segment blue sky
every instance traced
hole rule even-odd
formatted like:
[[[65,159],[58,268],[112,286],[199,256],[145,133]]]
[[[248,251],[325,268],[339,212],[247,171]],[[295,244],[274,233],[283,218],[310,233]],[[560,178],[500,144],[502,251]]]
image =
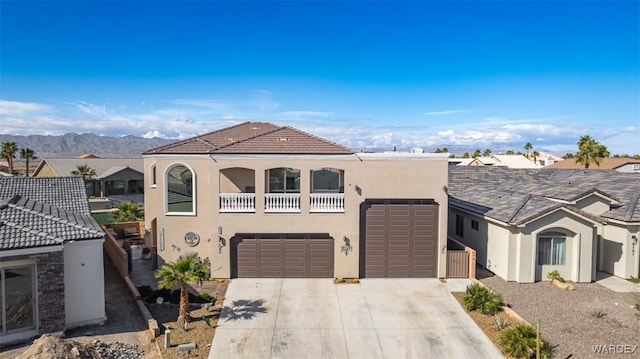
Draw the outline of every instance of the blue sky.
[[[586,133],[607,146],[612,153],[640,153],[640,5],[639,1],[602,2],[589,1],[487,2],[301,2],[175,2],[165,1],[119,2],[18,2],[0,1],[0,133],[20,135],[78,133],[175,138],[184,138],[248,120],[259,120],[290,125],[359,150],[422,147],[430,151],[438,146],[521,150],[527,141],[536,149],[559,154],[575,151],[578,138]]]

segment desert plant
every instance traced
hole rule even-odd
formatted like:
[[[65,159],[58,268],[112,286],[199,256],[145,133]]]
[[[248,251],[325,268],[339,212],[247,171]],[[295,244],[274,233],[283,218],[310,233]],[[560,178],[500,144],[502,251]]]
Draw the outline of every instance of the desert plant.
[[[547,278],[553,281],[554,280],[556,280],[560,282],[565,283],[565,279],[561,276],[558,270],[553,270],[547,274]]]
[[[606,314],[603,310],[599,309],[597,309],[593,311],[592,310],[591,315],[595,318],[600,319],[604,317]]]
[[[503,330],[508,324],[507,320],[504,317],[500,316],[496,316],[496,326],[499,330]]]
[[[535,357],[536,343],[536,329],[526,324],[518,324],[514,326],[506,329],[502,333],[500,339],[500,344],[504,352],[510,356],[516,358],[524,358]],[[541,342],[541,358],[551,358],[551,348],[549,344],[545,342]]]
[[[501,310],[502,310],[502,296],[491,291],[487,288],[476,283],[467,287],[466,291],[463,297],[463,303],[466,309],[470,311],[478,309],[484,314],[488,315],[492,315]]]
[[[111,221],[116,223],[121,222],[140,221],[144,220],[144,209],[137,203],[132,202],[128,201],[129,202],[125,202],[118,206],[116,211],[110,213],[110,217]]]
[[[640,278],[632,276],[631,277],[627,279],[629,281],[633,283],[637,283],[636,284],[640,283]]]

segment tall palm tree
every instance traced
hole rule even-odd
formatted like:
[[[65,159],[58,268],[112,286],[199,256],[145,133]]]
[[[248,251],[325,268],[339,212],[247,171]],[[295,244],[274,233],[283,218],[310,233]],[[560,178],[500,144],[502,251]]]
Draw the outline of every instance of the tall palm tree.
[[[26,159],[26,177],[30,176],[29,175],[29,161],[37,159],[35,151],[29,148],[23,148],[22,147],[20,156],[22,159]]]
[[[181,256],[174,262],[167,262],[155,272],[155,277],[161,279],[158,283],[158,288],[170,288],[177,284],[180,285],[180,296],[179,313],[177,323],[181,330],[187,331],[188,319],[187,315],[189,306],[188,283],[195,283],[200,284],[209,277],[210,274],[204,261],[200,259],[197,253],[192,253]]]
[[[0,158],[5,158],[7,161],[9,171],[10,175],[14,173],[13,161],[15,158],[15,153],[17,152],[18,148],[15,142],[11,141],[6,141],[8,142],[3,142],[0,151]]]
[[[483,156],[486,157],[492,156],[491,155],[492,151],[489,149],[485,149],[483,152]]]
[[[144,220],[144,209],[140,208],[139,204],[128,201],[123,203],[117,207],[117,211],[111,212],[110,216],[113,222],[117,223],[120,222],[141,221]]]
[[[606,147],[598,142],[589,135],[583,135],[577,143],[578,147],[578,151],[575,156],[576,162],[584,165],[585,169],[588,169],[591,163],[594,163],[599,166],[603,158],[608,157],[610,154]]]
[[[480,157],[481,153],[482,152],[478,149],[477,148],[471,156],[473,158],[475,158]]]
[[[75,170],[71,171],[71,175],[76,176],[82,176],[85,181],[91,179],[96,176],[96,170],[92,168],[86,164],[84,165],[78,165]]]
[[[442,149],[442,153],[448,153],[449,151],[447,147],[443,147]]]
[[[527,142],[524,146],[523,148],[526,150],[526,157],[529,158],[529,153],[530,151],[533,147],[531,143]]]

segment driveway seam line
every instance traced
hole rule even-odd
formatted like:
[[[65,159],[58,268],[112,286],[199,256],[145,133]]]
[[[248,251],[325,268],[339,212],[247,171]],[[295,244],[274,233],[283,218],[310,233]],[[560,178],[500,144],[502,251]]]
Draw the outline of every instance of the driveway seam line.
[[[346,333],[344,319],[342,312],[342,308],[341,304],[340,297],[338,290],[338,284],[334,283],[334,287],[338,303],[338,307],[340,315],[342,327],[344,345],[345,343],[346,358],[349,359],[349,354],[348,345],[346,337]]]
[[[360,288],[362,292],[364,300],[366,304],[367,308],[367,310],[371,319],[372,325],[376,338],[377,343],[380,350],[380,353],[383,358],[384,354],[378,333],[378,329],[375,324],[371,309],[371,306],[365,293],[362,286],[362,281],[360,281]]]
[[[282,294],[283,279],[279,279],[280,284],[280,288],[278,298],[278,302],[276,306],[275,321],[274,319],[273,330],[272,339],[270,348],[269,353],[269,358],[273,358],[273,351],[275,336],[275,332],[277,324],[278,312]]]

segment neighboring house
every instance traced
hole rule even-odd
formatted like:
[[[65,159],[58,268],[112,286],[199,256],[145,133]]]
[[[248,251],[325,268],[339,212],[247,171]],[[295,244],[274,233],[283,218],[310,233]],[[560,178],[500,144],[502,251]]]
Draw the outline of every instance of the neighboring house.
[[[481,157],[473,158],[469,161],[465,163],[463,162],[456,164],[459,166],[499,166],[513,168],[540,168],[540,166],[528,159],[522,155],[494,155],[490,157]]]
[[[564,159],[563,158],[543,151],[539,151],[538,156],[534,156],[530,152],[530,160],[533,161],[540,166],[544,167],[549,166],[555,163],[556,162],[561,161]]]
[[[608,170],[611,169],[619,172],[640,174],[640,160],[638,159],[619,157],[609,157],[607,158],[602,158],[601,162],[599,165],[591,163],[588,169]],[[584,169],[584,165],[577,163],[575,159],[570,158],[565,160],[557,162],[552,165],[545,167],[551,169]]]
[[[46,158],[41,161],[33,172],[33,177],[48,177],[71,176],[71,172],[77,169],[78,166],[86,165],[96,171],[96,176],[86,182],[86,186],[88,196],[104,197],[112,195],[124,195],[136,193],[142,193],[144,188],[144,179],[143,160],[140,158],[136,159],[130,158],[97,158],[86,155],[82,158]]]
[[[160,261],[171,261],[188,252],[195,251],[212,262],[213,278],[241,277],[444,277],[446,273],[446,252],[447,196],[444,190],[447,183],[447,155],[419,153],[357,153],[347,148],[295,129],[262,122],[248,122],[143,152],[146,173],[145,204],[145,220],[157,245]]]
[[[459,166],[465,166],[469,165],[470,162],[474,160],[474,158],[464,158],[457,157],[453,158],[449,158],[448,160],[448,164],[450,165]]]
[[[565,279],[577,282],[590,282],[596,279],[596,271],[602,271],[624,278],[639,277],[640,266],[638,242],[640,235],[640,181],[636,175],[611,171],[509,169],[502,167],[454,167],[449,168],[449,236],[475,249],[478,263],[508,281],[529,282],[545,280],[548,272],[557,269]]]
[[[31,338],[44,333],[62,334],[65,329],[104,322],[105,314],[103,259],[104,232],[90,215],[87,199],[82,179],[77,177],[44,178],[22,177],[0,177],[0,345]]]

